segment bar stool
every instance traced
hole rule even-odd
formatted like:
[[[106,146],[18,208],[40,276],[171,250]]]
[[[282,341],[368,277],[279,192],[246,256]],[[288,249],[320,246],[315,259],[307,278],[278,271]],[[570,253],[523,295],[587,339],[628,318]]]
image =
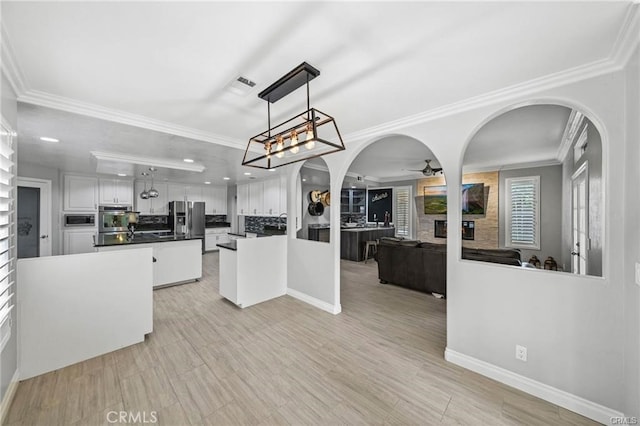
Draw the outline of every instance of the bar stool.
[[[376,240],[365,241],[364,258],[364,262],[366,265],[369,256],[370,248],[373,248],[373,254],[375,255],[377,252],[377,247],[378,241]]]

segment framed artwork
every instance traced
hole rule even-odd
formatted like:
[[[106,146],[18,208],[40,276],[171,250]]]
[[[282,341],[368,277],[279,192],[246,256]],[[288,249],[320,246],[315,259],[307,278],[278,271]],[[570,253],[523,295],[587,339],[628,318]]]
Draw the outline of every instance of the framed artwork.
[[[424,198],[424,214],[447,214],[447,186],[426,186],[423,188]]]

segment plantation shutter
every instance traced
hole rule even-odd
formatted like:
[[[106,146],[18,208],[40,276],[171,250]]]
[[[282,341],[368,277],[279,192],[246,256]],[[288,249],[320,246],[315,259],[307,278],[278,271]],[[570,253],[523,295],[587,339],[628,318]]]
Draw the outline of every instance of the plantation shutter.
[[[411,194],[410,187],[400,187],[395,189],[395,213],[394,217],[395,233],[397,236],[406,237],[410,237],[410,204]]]
[[[15,240],[13,231],[15,223],[13,207],[14,203],[14,192],[13,187],[14,171],[12,141],[13,133],[4,126],[0,126],[1,137],[0,146],[0,351],[4,348],[11,335],[11,313],[14,307],[14,288]]]
[[[505,180],[506,186],[506,201],[505,206],[506,210],[505,214],[507,227],[506,232],[506,246],[517,248],[530,248],[539,249],[539,203],[539,189],[540,185],[539,176],[516,178],[509,178]]]

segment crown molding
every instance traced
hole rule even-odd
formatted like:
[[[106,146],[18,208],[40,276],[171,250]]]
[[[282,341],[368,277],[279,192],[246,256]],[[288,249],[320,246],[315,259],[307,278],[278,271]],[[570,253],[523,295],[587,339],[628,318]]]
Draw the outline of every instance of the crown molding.
[[[542,160],[529,162],[517,163],[506,165],[497,164],[477,165],[469,166],[465,167],[463,164],[463,174],[474,173],[492,172],[499,171],[515,170],[531,168],[553,166],[561,165],[561,162],[556,159],[550,159],[546,160]]]
[[[0,69],[7,79],[16,95],[19,96],[23,94],[28,86],[28,82],[19,67],[16,60],[6,31],[3,24],[0,21]]]
[[[612,51],[611,58],[622,67],[627,65],[635,49],[640,42],[640,3],[636,1],[630,7],[616,39]]]
[[[18,97],[18,101],[65,111],[91,117],[152,130],[183,137],[217,144],[238,149],[246,149],[245,142],[236,140],[223,136],[142,116],[75,100],[34,90],[30,90],[24,94]]]
[[[90,151],[91,155],[100,161],[108,161],[155,167],[162,168],[167,168],[195,172],[202,172],[206,169],[203,165],[195,163],[187,163],[164,159],[163,158],[145,157],[135,156],[119,153],[113,153],[98,151]]]

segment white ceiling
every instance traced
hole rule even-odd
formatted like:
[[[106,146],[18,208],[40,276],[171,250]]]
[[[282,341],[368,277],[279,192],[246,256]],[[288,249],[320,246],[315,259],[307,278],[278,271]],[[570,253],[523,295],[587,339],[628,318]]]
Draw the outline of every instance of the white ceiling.
[[[304,60],[321,70],[321,75],[311,83],[311,105],[334,116],[349,148],[349,134],[478,95],[608,58],[613,52],[631,2],[286,2],[277,4],[269,2],[2,2],[3,42],[8,44],[21,75],[20,100],[155,128],[243,149],[248,138],[266,128],[266,104],[255,95]],[[239,153],[214,146],[152,132],[116,130],[116,138],[109,136],[108,125],[95,123],[96,128],[84,128],[84,119],[67,116],[62,126],[83,168],[87,161],[85,149],[95,149],[93,139],[109,147],[105,151],[159,152],[172,158],[197,157],[214,179],[217,168],[238,176]],[[74,168],[63,145],[43,147],[32,142],[51,126],[51,112],[34,108],[31,118],[19,120],[25,127],[19,128],[20,160]],[[272,105],[272,121],[279,122],[305,109],[303,89]],[[240,97],[224,88],[240,74],[258,83],[251,93]],[[412,162],[404,168],[421,168]]]

